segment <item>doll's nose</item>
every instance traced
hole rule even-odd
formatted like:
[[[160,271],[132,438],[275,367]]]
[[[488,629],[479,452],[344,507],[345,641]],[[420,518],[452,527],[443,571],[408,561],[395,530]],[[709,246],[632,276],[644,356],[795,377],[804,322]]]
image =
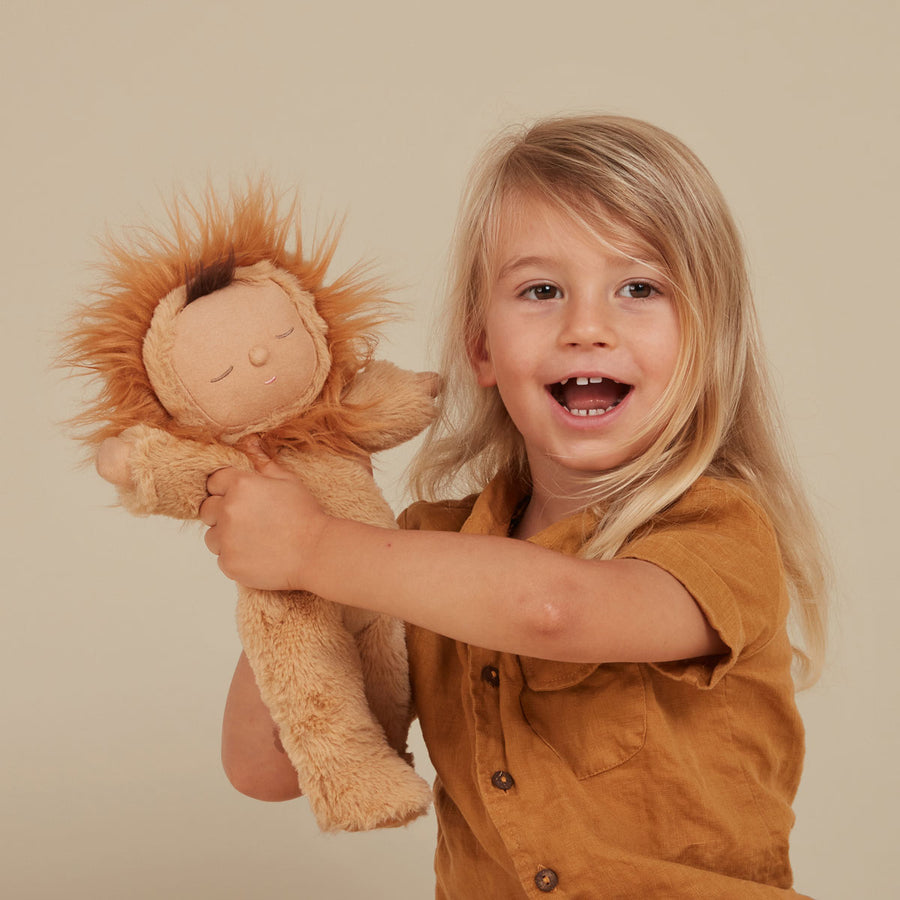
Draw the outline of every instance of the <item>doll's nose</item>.
[[[269,349],[262,345],[255,345],[249,352],[249,359],[252,365],[259,367],[265,364],[269,357]]]

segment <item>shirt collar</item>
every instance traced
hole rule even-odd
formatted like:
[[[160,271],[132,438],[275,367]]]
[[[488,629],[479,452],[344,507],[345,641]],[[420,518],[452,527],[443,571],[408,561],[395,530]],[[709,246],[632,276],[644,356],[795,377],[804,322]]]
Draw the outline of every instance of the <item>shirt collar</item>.
[[[517,507],[527,493],[524,487],[501,474],[491,480],[476,500],[471,513],[461,529],[462,533],[491,535],[507,537],[510,524]],[[589,510],[584,510],[555,523],[527,540],[538,545],[570,555],[576,555],[593,532],[597,522],[596,516]]]

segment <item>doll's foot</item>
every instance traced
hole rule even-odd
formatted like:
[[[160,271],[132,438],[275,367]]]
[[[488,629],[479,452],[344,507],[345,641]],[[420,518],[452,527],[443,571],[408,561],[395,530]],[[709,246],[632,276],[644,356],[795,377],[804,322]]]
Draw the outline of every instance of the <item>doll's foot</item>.
[[[311,805],[320,827],[327,831],[359,831],[387,827],[400,827],[426,813],[433,797],[429,785],[397,755],[389,754],[371,764],[366,763],[344,779],[328,783],[321,780],[317,791],[309,790]]]

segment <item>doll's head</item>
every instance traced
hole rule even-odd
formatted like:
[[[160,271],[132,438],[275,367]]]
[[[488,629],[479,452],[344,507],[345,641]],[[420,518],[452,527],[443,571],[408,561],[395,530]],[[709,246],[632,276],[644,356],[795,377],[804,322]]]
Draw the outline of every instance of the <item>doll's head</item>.
[[[141,422],[189,439],[234,441],[248,433],[261,433],[267,450],[314,441],[340,453],[359,453],[349,436],[360,410],[344,406],[341,396],[352,378],[370,360],[378,326],[388,318],[388,305],[375,284],[350,271],[326,285],[325,276],[337,243],[334,232],[305,256],[296,201],[283,215],[276,194],[262,181],[221,197],[210,189],[198,205],[180,195],[171,206],[169,230],[135,229],[124,239],[106,239],[105,283],[78,315],[64,343],[62,362],[95,377],[96,392],[85,412],[72,423],[85,429],[82,437],[90,447]]]
[[[741,241],[720,191],[695,155],[670,134],[646,123],[621,117],[588,116],[551,119],[502,137],[487,150],[472,175],[458,226],[444,364],[445,397],[459,391],[461,414],[469,421],[469,458],[456,457],[452,465],[472,461],[471,447],[477,447],[485,462],[476,466],[478,479],[499,468],[528,478],[522,443],[495,390],[477,388],[461,346],[472,353],[482,339],[485,313],[496,265],[494,252],[504,211],[522,199],[548,204],[583,229],[587,237],[656,269],[672,287],[680,328],[680,355],[669,387],[646,422],[646,432],[657,436],[640,461],[630,461],[622,467],[622,481],[632,481],[641,469],[665,467],[672,460],[693,457],[692,467],[702,470],[712,459],[730,427],[744,387],[746,366],[756,340]],[[460,418],[453,427],[467,428]]]
[[[157,397],[177,423],[207,430],[211,436],[231,441],[254,432],[266,432],[302,413],[316,400],[331,367],[326,324],[316,310],[314,299],[290,273],[264,261],[249,267],[235,268],[229,259],[221,262],[169,293],[158,305],[143,344],[143,362]]]

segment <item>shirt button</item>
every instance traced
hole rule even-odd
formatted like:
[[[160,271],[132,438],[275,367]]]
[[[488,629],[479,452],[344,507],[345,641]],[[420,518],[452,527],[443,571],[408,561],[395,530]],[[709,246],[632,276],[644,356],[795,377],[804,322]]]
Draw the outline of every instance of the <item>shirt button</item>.
[[[497,771],[492,776],[491,781],[494,787],[503,791],[509,791],[515,784],[513,777],[510,773],[503,771]]]
[[[550,893],[558,886],[559,880],[557,873],[553,870],[549,868],[544,868],[537,873],[534,880],[536,885],[541,892]]]
[[[488,684],[493,687],[498,687],[500,682],[499,671],[496,667],[488,665],[483,668],[481,674],[482,679]]]

